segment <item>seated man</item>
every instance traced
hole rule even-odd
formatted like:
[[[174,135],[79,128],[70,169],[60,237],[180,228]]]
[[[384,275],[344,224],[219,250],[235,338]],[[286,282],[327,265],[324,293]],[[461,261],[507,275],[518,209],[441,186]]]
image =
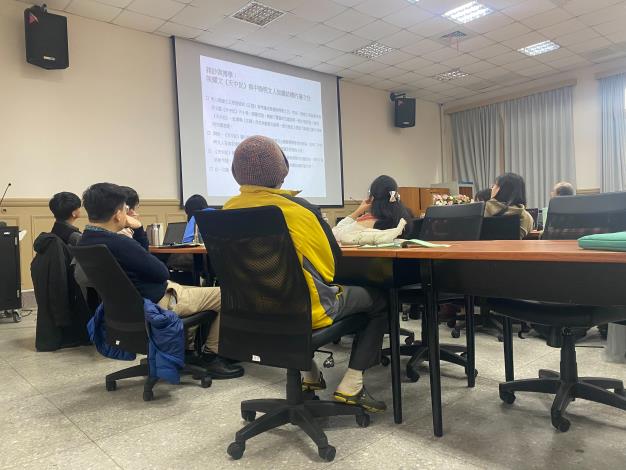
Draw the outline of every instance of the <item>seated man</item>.
[[[121,186],[121,189],[126,193],[126,199],[125,203],[127,208],[127,226],[118,232],[120,233],[134,239],[145,248],[148,249],[149,243],[147,236],[142,224],[139,219],[139,215],[137,211],[139,204],[139,197],[137,192],[132,188],[125,186]]]
[[[49,202],[49,207],[55,218],[55,222],[52,228],[51,233],[62,239],[65,244],[72,245],[77,245],[81,237],[81,232],[74,224],[76,220],[80,217],[81,200],[76,194],[69,192],[61,192],[54,195]]]
[[[288,161],[277,143],[267,137],[253,136],[243,141],[235,150],[232,168],[233,177],[241,186],[239,195],[232,198],[224,205],[224,209],[246,208],[272,205],[281,208],[289,229],[294,246],[302,260],[304,276],[308,285],[311,298],[313,329],[323,328],[350,315],[366,315],[369,320],[367,326],[357,334],[354,340],[348,369],[334,394],[335,400],[359,406],[371,412],[384,411],[387,405],[370,397],[363,385],[363,371],[379,363],[383,337],[387,328],[387,310],[385,296],[378,291],[361,287],[332,285],[336,262],[341,252],[329,226],[322,218],[320,210],[303,199],[296,197],[297,192],[280,189],[289,169]],[[326,387],[325,381],[314,362],[312,370],[304,372],[303,390],[320,390]]]
[[[182,317],[191,315],[200,311],[211,310],[218,312],[218,316],[211,325],[207,340],[198,359],[192,354],[188,354],[189,362],[205,367],[214,379],[228,379],[242,376],[244,372],[241,366],[231,364],[218,355],[219,329],[219,313],[221,301],[219,288],[207,287],[188,287],[169,281],[169,272],[166,266],[137,241],[117,232],[129,226],[125,203],[127,194],[121,187],[110,183],[98,183],[89,187],[83,194],[83,203],[89,219],[79,245],[92,245],[101,244],[106,245],[142,296]]]
[[[571,183],[565,181],[561,181],[554,186],[552,193],[552,197],[567,196],[571,196],[576,195],[576,191],[574,187]]]

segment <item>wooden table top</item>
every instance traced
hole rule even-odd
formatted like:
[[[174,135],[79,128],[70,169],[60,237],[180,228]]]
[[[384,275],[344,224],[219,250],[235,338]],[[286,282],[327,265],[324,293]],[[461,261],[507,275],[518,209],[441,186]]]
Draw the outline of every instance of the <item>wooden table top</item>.
[[[353,247],[342,247],[342,254],[347,257],[370,258],[427,259],[506,261],[537,261],[609,263],[626,264],[626,252],[612,252],[580,249],[576,240],[503,240],[501,241],[467,241],[439,242],[437,243],[452,245],[446,248],[409,248],[365,249]],[[150,252],[154,254],[206,254],[204,245],[194,247],[173,248],[169,247],[150,247]]]

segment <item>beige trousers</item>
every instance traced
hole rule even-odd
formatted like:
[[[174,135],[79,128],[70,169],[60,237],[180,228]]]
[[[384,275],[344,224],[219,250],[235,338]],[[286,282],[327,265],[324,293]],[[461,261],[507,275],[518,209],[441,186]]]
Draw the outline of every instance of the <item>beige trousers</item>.
[[[211,310],[217,312],[217,316],[211,324],[207,339],[205,343],[205,348],[214,353],[218,353],[219,334],[221,299],[220,289],[217,287],[194,287],[181,285],[168,280],[165,296],[157,303],[161,307],[174,312],[180,317],[186,317],[202,311]],[[197,328],[189,328],[187,340],[188,349],[192,349]]]

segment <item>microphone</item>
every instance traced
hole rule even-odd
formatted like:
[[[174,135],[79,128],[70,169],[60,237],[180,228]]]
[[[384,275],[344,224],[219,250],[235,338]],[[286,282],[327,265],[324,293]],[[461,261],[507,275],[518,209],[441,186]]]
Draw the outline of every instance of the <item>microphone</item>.
[[[13,183],[9,182],[6,187],[2,196],[0,199],[0,207],[1,207],[4,200],[7,192],[9,188],[12,184]]]

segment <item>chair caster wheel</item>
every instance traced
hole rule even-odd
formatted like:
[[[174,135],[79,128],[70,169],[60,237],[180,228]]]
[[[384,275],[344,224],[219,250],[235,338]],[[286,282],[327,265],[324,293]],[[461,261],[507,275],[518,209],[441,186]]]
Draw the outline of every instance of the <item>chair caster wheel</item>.
[[[332,462],[334,459],[336,454],[336,450],[334,446],[329,445],[327,446],[318,448],[318,454],[324,461],[328,462]]]
[[[459,338],[460,338],[460,331],[455,329],[454,328],[451,332],[451,337],[456,339]]]
[[[14,311],[12,315],[13,320],[16,324],[17,323],[21,322],[22,318],[21,314],[17,311]]]
[[[147,401],[145,402],[152,401],[154,398],[154,394],[152,390],[148,390],[150,391],[144,391],[143,394],[143,401]]]
[[[467,352],[463,352],[459,354],[461,356],[459,357],[466,358],[467,356]]]
[[[566,432],[569,430],[570,426],[570,421],[565,418],[561,416],[552,416],[552,424],[555,428],[561,432]]]
[[[310,399],[313,400],[319,401],[320,399],[320,397],[316,395],[312,395],[314,396]]]
[[[410,381],[414,383],[418,381],[420,377],[420,374],[416,371],[411,368],[407,368],[406,373],[407,376]]]
[[[516,398],[515,394],[512,392],[504,391],[500,391],[499,394],[502,401],[507,404],[513,404]]]
[[[390,361],[389,357],[385,356],[382,356],[381,359],[380,364],[385,367],[389,366],[390,362]]]
[[[242,410],[241,413],[242,419],[247,422],[251,422],[255,420],[256,416],[256,412],[255,411],[247,410]]]
[[[415,336],[413,335],[409,335],[411,336],[407,336],[404,341],[405,343],[405,345],[410,346],[415,342]]]
[[[626,397],[626,392],[624,388],[618,388],[614,389],[615,394],[620,395],[618,396]]]
[[[115,391],[116,389],[116,381],[107,381],[106,384],[106,390],[109,391]]]
[[[476,369],[474,369],[474,377],[475,379],[478,375],[478,370]],[[468,374],[466,370],[466,372],[466,377]]]
[[[200,379],[200,384],[201,388],[209,388],[212,384],[212,377],[210,376],[205,376]]]
[[[243,456],[245,449],[245,443],[241,442],[235,442],[237,441],[233,442],[228,446],[227,451],[228,455],[234,460],[238,460]]]
[[[336,345],[340,343],[341,342],[341,338],[339,338],[335,339],[332,343],[332,344]]]
[[[359,427],[364,428],[368,427],[370,423],[370,416],[367,414],[363,414],[361,415],[356,415],[356,421]]]
[[[503,335],[498,335],[497,338],[498,342],[502,342],[500,343],[504,342],[504,340]]]

